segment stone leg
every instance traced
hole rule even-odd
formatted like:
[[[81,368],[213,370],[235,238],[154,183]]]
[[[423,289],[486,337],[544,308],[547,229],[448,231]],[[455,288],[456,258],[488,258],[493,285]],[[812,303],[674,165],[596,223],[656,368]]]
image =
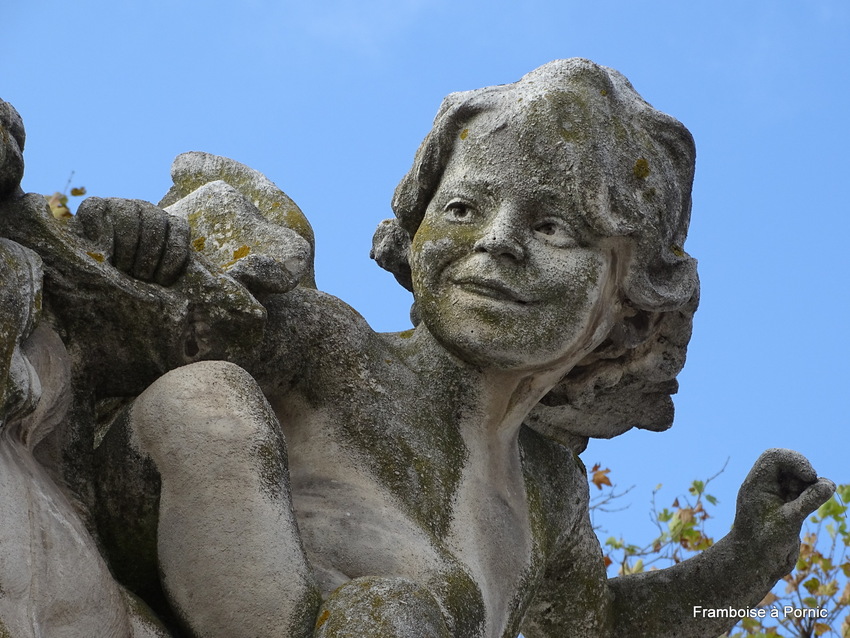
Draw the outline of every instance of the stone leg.
[[[450,638],[441,610],[434,596],[425,588],[407,579],[396,578],[364,577],[350,581],[332,593],[322,607],[317,620],[315,638]]]
[[[241,368],[225,362],[200,362],[166,373],[137,399],[129,418],[139,447],[150,456],[162,477],[157,547],[164,588],[173,608],[195,637],[296,638],[311,636],[320,598],[305,556],[292,510],[284,439],[278,422],[254,380]]]

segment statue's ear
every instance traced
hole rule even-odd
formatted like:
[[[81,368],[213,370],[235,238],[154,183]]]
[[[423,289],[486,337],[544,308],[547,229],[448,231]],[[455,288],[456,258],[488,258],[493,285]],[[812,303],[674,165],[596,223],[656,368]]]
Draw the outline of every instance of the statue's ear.
[[[376,261],[379,266],[392,273],[398,282],[409,291],[413,291],[411,271],[409,263],[409,251],[411,243],[411,239],[407,231],[402,227],[397,219],[388,219],[380,222],[373,236],[372,245],[369,256]]]

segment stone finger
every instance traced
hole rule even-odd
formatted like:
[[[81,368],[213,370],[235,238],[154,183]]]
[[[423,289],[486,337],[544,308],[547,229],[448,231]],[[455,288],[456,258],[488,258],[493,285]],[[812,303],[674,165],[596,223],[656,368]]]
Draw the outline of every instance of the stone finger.
[[[145,282],[153,280],[157,269],[167,247],[166,242],[168,231],[168,224],[167,213],[151,205],[141,205],[140,210],[140,225],[139,242],[131,275]]]
[[[114,224],[113,229],[114,245],[113,262],[116,268],[123,272],[130,273],[134,266],[140,238],[141,224],[138,202],[116,198],[109,198],[107,200]]]
[[[167,219],[167,232],[164,249],[156,272],[153,277],[156,282],[164,286],[171,286],[182,273],[188,261],[189,253],[190,229],[186,220],[169,215]]]
[[[831,480],[824,478],[818,478],[816,482],[808,487],[795,499],[782,506],[782,512],[785,517],[800,526],[806,518],[832,496],[836,488],[835,484]]]
[[[111,256],[113,248],[114,236],[113,222],[109,212],[109,207],[107,201],[98,197],[89,197],[82,201],[73,220],[73,225],[80,230],[85,238],[96,244],[99,249]]]

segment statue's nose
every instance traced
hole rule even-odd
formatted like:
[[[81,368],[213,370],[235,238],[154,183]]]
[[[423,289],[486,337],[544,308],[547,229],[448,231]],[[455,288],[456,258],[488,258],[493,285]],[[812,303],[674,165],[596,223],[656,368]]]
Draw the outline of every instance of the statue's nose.
[[[474,247],[475,252],[485,252],[497,257],[505,257],[519,261],[525,257],[525,249],[515,217],[509,210],[501,210],[484,230],[481,237],[475,242]]]

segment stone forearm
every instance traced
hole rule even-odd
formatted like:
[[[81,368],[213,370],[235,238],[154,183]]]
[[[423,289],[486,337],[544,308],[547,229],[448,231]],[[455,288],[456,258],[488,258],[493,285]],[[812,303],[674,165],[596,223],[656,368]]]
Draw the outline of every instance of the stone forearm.
[[[756,606],[785,572],[789,559],[787,545],[777,545],[766,551],[735,537],[731,534],[698,556],[667,569],[611,579],[609,583],[612,594],[612,608],[614,621],[612,635],[621,636],[652,636],[656,638],[712,638],[727,630],[737,622],[737,618],[712,618],[694,609],[744,609]]]

